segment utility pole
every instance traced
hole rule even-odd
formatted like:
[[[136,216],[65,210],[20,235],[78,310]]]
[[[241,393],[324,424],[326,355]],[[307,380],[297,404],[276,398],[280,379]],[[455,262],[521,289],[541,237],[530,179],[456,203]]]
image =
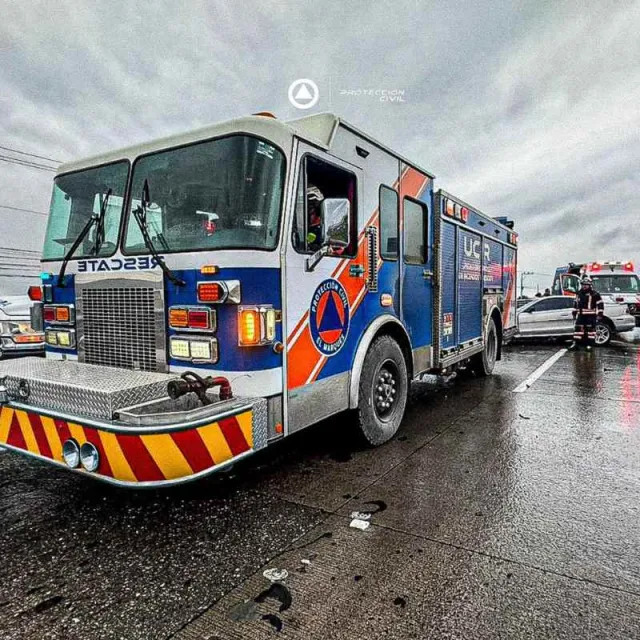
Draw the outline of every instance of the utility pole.
[[[524,293],[524,280],[525,276],[532,275],[534,275],[534,272],[529,271],[525,271],[520,274],[520,297],[523,297]]]

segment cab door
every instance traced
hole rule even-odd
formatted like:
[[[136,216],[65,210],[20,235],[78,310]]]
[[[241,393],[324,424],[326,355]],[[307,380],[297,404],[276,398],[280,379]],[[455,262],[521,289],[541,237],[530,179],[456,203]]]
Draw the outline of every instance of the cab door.
[[[295,190],[290,235],[286,238],[285,265],[283,273],[286,301],[286,349],[287,431],[293,432],[348,407],[348,383],[353,343],[357,343],[358,332],[354,329],[352,316],[364,293],[365,281],[359,270],[351,268],[353,262],[357,262],[359,217],[363,178],[361,169],[300,141],[296,158]],[[348,231],[348,246],[332,250],[324,249],[326,254],[318,259],[318,251],[322,250],[328,228],[319,215],[325,199],[345,199],[349,202]]]
[[[409,181],[406,172],[401,181],[401,257],[400,261],[401,275],[401,319],[407,330],[412,344],[414,363],[414,370],[416,374],[431,368],[433,360],[432,348],[433,328],[433,277],[434,273],[433,240],[433,208],[431,204],[431,180],[426,176],[419,176],[412,179],[415,184],[411,190],[408,185]],[[409,172],[417,172],[411,168]]]

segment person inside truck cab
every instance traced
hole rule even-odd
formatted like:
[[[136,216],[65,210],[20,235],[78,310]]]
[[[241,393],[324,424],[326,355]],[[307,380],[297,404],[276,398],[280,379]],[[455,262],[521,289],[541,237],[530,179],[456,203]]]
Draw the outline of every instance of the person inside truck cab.
[[[315,251],[321,248],[323,242],[322,229],[321,206],[324,196],[318,187],[313,185],[309,185],[306,191],[307,207],[307,245],[310,250]]]

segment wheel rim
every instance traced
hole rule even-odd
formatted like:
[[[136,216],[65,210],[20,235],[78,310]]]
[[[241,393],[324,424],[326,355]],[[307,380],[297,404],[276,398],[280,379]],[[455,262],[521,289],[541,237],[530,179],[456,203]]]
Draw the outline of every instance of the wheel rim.
[[[491,368],[495,364],[497,348],[496,349],[497,343],[495,331],[490,331],[487,337],[487,358],[488,364]]]
[[[610,331],[607,326],[599,323],[596,327],[596,338],[595,340],[597,345],[605,344],[609,340],[610,336]]]
[[[373,403],[375,411],[378,417],[383,420],[388,419],[395,409],[397,405],[398,396],[400,381],[398,368],[393,360],[387,360],[380,365],[374,378],[373,395]]]

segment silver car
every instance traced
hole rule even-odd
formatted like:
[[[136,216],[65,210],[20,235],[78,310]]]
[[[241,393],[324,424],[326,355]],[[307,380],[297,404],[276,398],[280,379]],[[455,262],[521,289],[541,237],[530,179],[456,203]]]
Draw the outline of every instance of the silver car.
[[[572,337],[574,330],[574,319],[572,313],[574,305],[574,297],[566,296],[549,296],[537,298],[518,309],[518,338],[531,338]],[[596,324],[596,345],[603,346],[608,344],[614,334],[630,331],[635,327],[635,318],[628,313],[627,305],[617,304],[609,304],[605,302],[604,318]]]
[[[30,312],[32,303],[27,296],[11,296],[9,297],[0,297],[0,358],[9,354],[22,355],[39,355],[44,354],[44,334],[33,330],[31,326]]]

